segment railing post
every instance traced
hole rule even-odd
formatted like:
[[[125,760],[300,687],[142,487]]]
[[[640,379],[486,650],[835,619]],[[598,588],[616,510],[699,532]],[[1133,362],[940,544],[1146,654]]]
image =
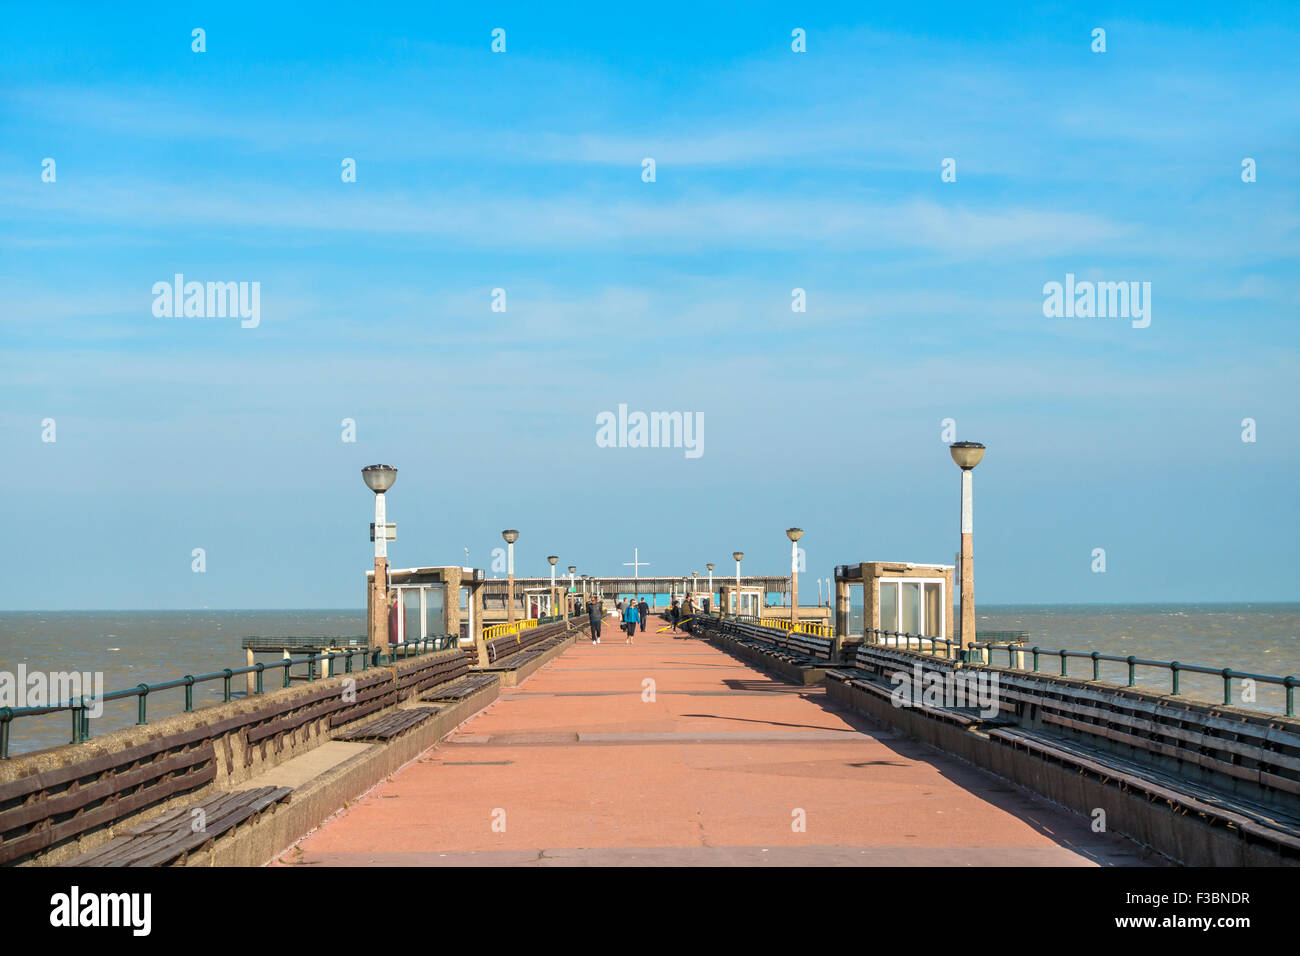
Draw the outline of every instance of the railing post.
[[[1040,649],[1037,645],[1032,648],[1032,664],[1033,672],[1035,673],[1039,672],[1040,654]]]
[[[11,707],[6,706],[0,709],[0,760],[8,759],[10,724],[13,715]]]
[[[1180,692],[1180,665],[1178,661],[1173,661],[1170,665],[1172,676],[1172,695],[1178,696]]]
[[[145,683],[141,683],[136,687],[139,691],[138,697],[137,714],[137,725],[147,725],[147,696],[149,692],[149,685]]]
[[[184,679],[185,683],[185,705],[184,712],[189,713],[193,713],[193,686],[196,679],[191,675],[185,675]]]
[[[1134,655],[1127,656],[1128,674],[1128,686],[1132,687],[1136,686],[1136,659]]]
[[[263,687],[263,678],[264,664],[260,661],[255,664],[256,668],[255,677],[255,694],[260,695],[264,692]]]
[[[1061,661],[1061,668],[1060,672],[1061,676],[1068,676],[1068,653],[1064,648],[1059,652]]]
[[[1224,686],[1223,701],[1224,705],[1232,705],[1232,697],[1231,678],[1232,672],[1230,668],[1225,667],[1222,671]]]
[[[1093,681],[1100,681],[1100,655],[1098,651],[1094,650],[1091,655],[1093,664]]]
[[[1286,694],[1286,717],[1294,717],[1294,688],[1296,681],[1295,677],[1289,675],[1283,680]]]
[[[223,681],[223,702],[228,703],[232,701],[232,695],[231,682],[233,673],[231,668],[225,668],[223,671],[224,676]]]

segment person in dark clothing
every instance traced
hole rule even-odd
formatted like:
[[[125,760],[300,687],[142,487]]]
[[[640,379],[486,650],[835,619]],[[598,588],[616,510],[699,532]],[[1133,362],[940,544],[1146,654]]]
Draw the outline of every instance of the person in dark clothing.
[[[648,605],[642,597],[638,605],[640,625],[640,631],[644,634],[647,618],[650,610]]]
[[[683,629],[690,634],[692,631],[692,620],[695,613],[695,609],[692,596],[687,595],[685,599],[680,612],[680,616],[683,622]]]
[[[587,603],[587,609],[592,639],[592,643],[596,644],[600,643],[601,628],[603,609],[599,600],[589,600]]]
[[[674,597],[670,609],[669,615],[673,631],[677,631],[678,623],[680,616],[680,608],[676,597]]]

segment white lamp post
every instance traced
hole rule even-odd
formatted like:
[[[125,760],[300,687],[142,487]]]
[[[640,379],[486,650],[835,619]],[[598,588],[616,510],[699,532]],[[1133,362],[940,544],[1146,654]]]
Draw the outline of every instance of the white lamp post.
[[[374,542],[374,576],[368,596],[368,642],[370,647],[384,647],[387,642],[387,600],[388,586],[387,553],[386,546],[389,539],[389,531],[386,519],[386,493],[396,481],[397,469],[387,465],[371,465],[362,469],[362,477],[367,486],[375,495],[374,523],[372,527],[372,538]]]
[[[973,469],[981,462],[986,450],[984,445],[977,442],[963,441],[950,444],[951,457],[961,470],[961,570],[960,593],[960,639],[963,652],[967,652],[976,639],[975,614],[973,592]]]
[[[741,562],[744,556],[744,552],[740,551],[735,551],[732,556],[736,563],[735,589],[734,604],[734,616],[739,616],[741,607],[740,596]]]
[[[786,532],[792,546],[792,567],[791,575],[792,579],[791,600],[791,623],[797,623],[798,619],[798,547],[797,543],[803,535],[803,530],[798,528],[789,528]]]
[[[558,561],[558,556],[550,555],[547,559],[551,567],[551,605],[549,609],[549,616],[556,616],[556,609],[558,602],[558,595],[555,585],[555,581],[556,565]]]
[[[517,530],[509,529],[502,531],[502,536],[508,546],[508,559],[507,563],[508,585],[507,603],[508,607],[508,624],[513,625],[515,621],[514,578],[513,546],[519,535]]]

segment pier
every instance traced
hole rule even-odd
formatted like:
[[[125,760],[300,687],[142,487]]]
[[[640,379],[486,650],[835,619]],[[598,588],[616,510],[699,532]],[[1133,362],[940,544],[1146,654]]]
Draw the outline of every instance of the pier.
[[[976,632],[968,478],[984,447],[958,442],[952,456],[963,469],[963,549],[955,565],[875,560],[838,564],[824,603],[799,604],[800,528],[789,528],[790,576],[741,574],[741,551],[733,575],[577,575],[576,565],[548,578],[515,577],[512,552],[521,532],[507,529],[508,577],[492,580],[483,569],[435,564],[389,568],[385,496],[397,469],[372,465],[362,472],[375,497],[375,565],[365,576],[367,633],[348,638],[246,637],[243,666],[21,707],[0,706],[0,866],[623,864],[978,865],[1300,865],[1300,720],[1295,717],[1295,677],[1039,646],[1025,632]],[[11,755],[13,737],[33,717],[55,713],[71,719],[68,745]],[[612,613],[617,599],[651,598],[645,628],[628,641]],[[1186,674],[1213,676],[1222,686],[1221,700],[1195,700],[1182,692]],[[134,726],[97,734],[94,720],[108,707],[134,708]],[[195,686],[220,686],[221,703],[196,708]],[[681,597],[688,612],[674,622],[654,596]],[[183,711],[156,717],[159,695],[183,696]],[[862,625],[849,628],[853,589],[861,588]]]
[[[276,858],[276,865],[458,866],[463,865],[1136,865],[1161,861],[1120,836],[1092,833],[1087,821],[827,701],[823,687],[808,688],[763,673],[705,641],[674,633],[656,615],[631,647],[609,629],[600,646],[582,640],[522,686],[503,693],[490,707]]]

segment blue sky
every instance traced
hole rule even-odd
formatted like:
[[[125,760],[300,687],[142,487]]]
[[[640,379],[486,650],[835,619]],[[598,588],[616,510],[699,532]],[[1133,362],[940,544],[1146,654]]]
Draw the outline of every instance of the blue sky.
[[[401,469],[388,514],[400,526],[394,565],[486,563],[503,527],[519,528],[518,571],[545,574],[548,552],[591,573],[619,572],[636,544],[654,572],[688,573],[743,549],[754,573],[788,568],[787,525],[803,526],[811,577],[859,560],[951,561],[958,542],[958,476],[941,439],[943,419],[990,449],[976,476],[977,595],[985,602],[1297,600],[1300,550],[1297,311],[1300,14],[1268,5],[1120,7],[1049,4],[1004,12],[938,6],[657,5],[641,8],[383,6],[144,5],[127,12],[91,5],[5,7],[0,52],[0,472],[0,608],[346,607],[363,605],[371,502],[357,471],[380,460]],[[1124,318],[1045,318],[1042,286],[1065,278],[1151,282],[1152,324],[1137,330]],[[152,286],[178,273],[191,280],[260,282],[262,321],[154,317]],[[618,407],[703,414],[705,450],[598,448],[595,416]],[[791,312],[791,289],[806,289],[807,312]],[[357,182],[340,181],[343,158],[357,160]],[[1241,182],[1242,158],[1257,161],[1257,182]],[[806,30],[807,53],[791,52],[793,28]],[[491,289],[506,289],[507,311],[491,311]],[[193,28],[206,29],[206,53],[191,52]],[[1093,28],[1106,29],[1106,53],[1090,50]],[[1092,573],[1093,548],[1106,549],[1106,573]],[[946,157],[956,159],[957,182],[940,181]],[[196,547],[206,549],[207,572],[190,571]],[[1257,441],[1242,442],[1242,419],[1256,420]],[[656,182],[642,182],[643,158],[656,159]],[[506,53],[489,49],[496,27],[506,30]],[[342,419],[356,420],[356,442],[342,442]],[[56,182],[41,181],[44,158],[56,160]]]

